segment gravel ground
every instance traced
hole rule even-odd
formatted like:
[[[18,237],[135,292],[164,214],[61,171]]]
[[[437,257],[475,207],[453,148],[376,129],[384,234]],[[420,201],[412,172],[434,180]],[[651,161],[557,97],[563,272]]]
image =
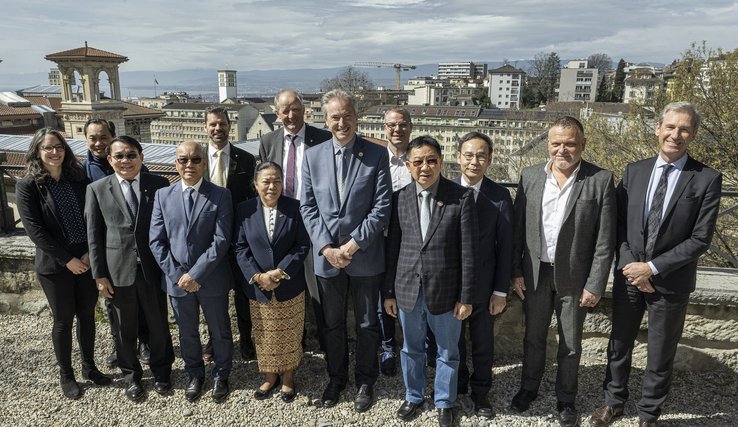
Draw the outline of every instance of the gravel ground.
[[[236,356],[230,382],[233,390],[227,401],[219,405],[212,402],[208,391],[198,403],[187,403],[183,396],[186,377],[181,358],[176,358],[173,375],[175,394],[163,398],[152,391],[153,381],[148,370],[144,374],[144,386],[148,389],[147,400],[138,404],[130,403],[123,395],[123,383],[119,370],[111,372],[104,367],[104,357],[112,350],[106,323],[98,323],[96,354],[100,370],[114,374],[114,386],[100,388],[78,376],[84,391],[82,398],[74,402],[62,397],[50,338],[51,320],[49,316],[17,315],[1,315],[0,320],[0,426],[58,426],[77,425],[92,426],[139,425],[144,426],[237,425],[266,427],[289,426],[325,427],[330,426],[436,426],[435,413],[431,403],[417,419],[404,423],[393,416],[405,395],[401,377],[380,377],[375,389],[376,403],[367,413],[358,414],[353,411],[353,387],[349,387],[336,407],[329,409],[315,408],[314,401],[319,398],[326,383],[325,364],[321,354],[306,353],[296,378],[299,395],[293,403],[285,404],[276,396],[259,402],[251,396],[261,381],[255,361],[245,362]],[[738,397],[735,373],[727,370],[703,373],[683,372],[677,374],[660,425],[671,426],[735,426],[738,419]],[[526,413],[516,415],[507,408],[518,387],[521,366],[518,360],[499,360],[494,367],[492,402],[498,415],[492,421],[473,416],[473,405],[467,396],[461,396],[457,403],[459,426],[541,426],[558,425],[555,413],[556,400],[554,392],[555,370],[548,368],[539,396]],[[604,373],[603,361],[584,361],[581,373],[578,405],[585,426],[588,414],[602,402],[601,384]],[[629,402],[623,417],[612,426],[638,425],[634,405]],[[634,397],[638,397],[643,365],[634,367],[631,388]],[[75,342],[75,369],[79,372],[79,359]],[[178,354],[178,340],[175,334],[175,350]],[[205,387],[212,387],[212,382],[208,380]]]

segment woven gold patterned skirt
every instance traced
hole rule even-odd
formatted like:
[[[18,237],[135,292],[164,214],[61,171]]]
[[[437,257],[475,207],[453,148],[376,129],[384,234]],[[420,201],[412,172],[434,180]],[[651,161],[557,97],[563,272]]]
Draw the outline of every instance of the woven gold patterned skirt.
[[[304,327],[305,303],[305,291],[290,300],[280,302],[273,297],[272,301],[266,303],[250,300],[251,317],[253,325],[252,332],[256,350],[259,371],[263,373],[279,373],[296,369],[300,362],[303,355],[301,341]]]

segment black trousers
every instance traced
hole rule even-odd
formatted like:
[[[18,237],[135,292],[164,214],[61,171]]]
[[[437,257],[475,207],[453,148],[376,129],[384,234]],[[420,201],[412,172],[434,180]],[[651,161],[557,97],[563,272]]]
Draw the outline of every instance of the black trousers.
[[[460,357],[458,389],[464,389],[466,385],[470,386],[473,395],[486,396],[491,388],[492,377],[491,373],[494,348],[494,317],[489,312],[489,303],[472,303],[473,312],[463,323],[459,343]],[[472,352],[471,356],[473,372],[470,374],[467,362],[467,345],[465,336],[467,325],[469,329]]]
[[[168,325],[167,297],[159,286],[146,283],[139,265],[137,269],[136,280],[132,286],[122,287],[115,287],[113,296],[110,300],[118,328],[118,334],[115,338],[118,355],[118,364],[127,383],[134,381],[140,381],[142,377],[142,368],[137,356],[137,340],[140,329],[139,323],[142,318],[149,332],[150,362],[149,366],[156,381],[169,381],[174,355],[171,336]]]
[[[114,309],[110,299],[105,299],[104,302],[106,313],[109,323],[111,336],[115,344],[116,341],[116,337],[119,333],[119,325],[114,314]],[[140,343],[149,344],[149,332],[147,328],[145,318],[144,319],[142,313],[139,318],[139,323],[138,338]],[[115,348],[117,352],[117,347],[115,347]]]
[[[643,293],[626,281],[621,270],[615,272],[613,294],[612,329],[608,346],[608,361],[605,380],[603,386],[605,393],[605,403],[610,406],[623,405],[629,397],[628,382],[631,370],[634,343],[639,331],[644,312],[648,309],[648,352],[642,387],[641,397],[636,406],[640,419],[654,423],[661,413],[661,408],[667,397],[671,385],[673,364],[678,344],[682,334],[689,298],[689,293],[675,294]]]
[[[65,268],[62,272],[51,274],[37,274],[38,279],[50,305],[53,317],[52,340],[55,354],[60,370],[60,374],[64,377],[74,377],[71,358],[72,350],[72,332],[75,315],[77,319],[77,339],[81,353],[83,374],[97,368],[94,359],[95,329],[94,311],[98,296],[97,289],[89,271],[80,275],[75,275]]]

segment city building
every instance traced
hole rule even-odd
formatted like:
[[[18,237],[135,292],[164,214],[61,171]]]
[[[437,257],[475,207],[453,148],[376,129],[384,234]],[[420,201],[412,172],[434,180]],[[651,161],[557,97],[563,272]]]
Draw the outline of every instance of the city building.
[[[627,104],[632,102],[651,103],[658,89],[662,87],[664,83],[663,72],[661,68],[654,67],[648,64],[629,65],[624,68],[625,77],[624,82],[624,90],[623,103]]]
[[[572,60],[561,70],[558,94],[558,102],[571,101],[595,101],[599,81],[598,68],[588,68],[588,60]]]
[[[484,79],[487,74],[487,64],[477,64],[467,61],[465,62],[443,62],[438,64],[437,75],[438,79],[451,80],[465,80]]]
[[[154,144],[170,144],[177,145],[186,140],[190,140],[206,144],[209,140],[204,127],[206,110],[213,104],[201,102],[189,102],[185,103],[170,103],[162,108],[164,116],[151,123],[151,139]],[[248,139],[249,131],[260,116],[260,112],[254,107],[248,104],[223,103],[219,105],[227,110],[231,125],[229,139],[234,142]]]
[[[525,78],[525,72],[508,64],[489,71],[488,88],[488,94],[491,105],[500,109],[520,109],[522,106],[522,97]]]
[[[408,81],[404,88],[407,93],[407,104],[412,105],[447,106],[471,106],[475,104],[474,99],[479,97],[485,90],[481,83],[471,82],[456,82],[456,84],[449,80],[430,77],[417,77]]]
[[[51,68],[48,74],[48,77],[49,85],[56,85],[60,86],[62,84],[61,75],[58,68]],[[74,82],[73,85],[75,84]]]
[[[219,102],[222,103],[227,99],[231,99],[235,100],[237,97],[237,70],[218,70],[218,82],[219,98]]]

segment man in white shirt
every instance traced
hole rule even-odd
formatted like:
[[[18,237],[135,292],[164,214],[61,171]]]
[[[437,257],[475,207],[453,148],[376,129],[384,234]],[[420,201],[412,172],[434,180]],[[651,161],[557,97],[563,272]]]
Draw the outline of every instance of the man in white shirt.
[[[576,118],[565,116],[555,121],[549,129],[547,145],[550,159],[547,163],[528,167],[522,171],[514,206],[513,288],[523,301],[526,326],[521,387],[511,402],[511,408],[520,412],[527,410],[531,402],[536,399],[545,368],[547,336],[552,314],[556,311],[559,339],[559,346],[557,356],[558,368],[556,384],[557,406],[560,424],[567,427],[577,425],[579,416],[575,407],[583,325],[587,310],[596,305],[604,292],[615,249],[616,210],[613,177],[611,173],[581,159],[586,143],[583,126]]]

